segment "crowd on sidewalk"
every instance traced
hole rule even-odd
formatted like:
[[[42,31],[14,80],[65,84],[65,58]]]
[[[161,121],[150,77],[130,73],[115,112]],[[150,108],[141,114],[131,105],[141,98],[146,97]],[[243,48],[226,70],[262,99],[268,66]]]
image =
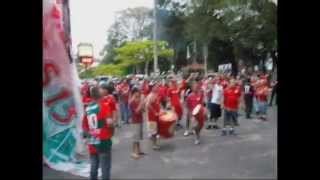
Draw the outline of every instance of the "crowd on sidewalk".
[[[104,81],[91,83],[84,82],[81,88],[82,100],[84,108],[83,127],[83,137],[88,147],[90,153],[91,171],[90,179],[97,179],[98,171],[98,167],[101,166],[103,179],[110,179],[112,137],[117,129],[125,125],[133,126],[134,134],[132,141],[132,152],[131,157],[134,159],[139,159],[146,154],[141,150],[140,145],[143,135],[143,123],[147,123],[147,131],[153,150],[160,150],[159,139],[159,117],[166,111],[171,110],[176,116],[175,130],[180,130],[184,129],[184,136],[194,135],[194,145],[200,144],[200,139],[201,131],[204,127],[208,129],[220,129],[222,137],[229,135],[233,136],[237,135],[236,128],[239,124],[238,119],[239,111],[243,104],[246,119],[250,119],[252,113],[256,113],[262,121],[267,121],[267,112],[268,106],[273,106],[273,101],[277,102],[276,94],[278,85],[277,81],[271,80],[270,75],[259,72],[251,75],[234,76],[218,73],[202,76],[197,73],[193,73],[183,77],[178,75],[172,74],[165,77],[151,78],[141,78],[134,75],[115,82],[111,81],[107,82]],[[186,124],[181,124],[182,115],[186,113]],[[223,117],[223,124],[220,128],[217,122]]]

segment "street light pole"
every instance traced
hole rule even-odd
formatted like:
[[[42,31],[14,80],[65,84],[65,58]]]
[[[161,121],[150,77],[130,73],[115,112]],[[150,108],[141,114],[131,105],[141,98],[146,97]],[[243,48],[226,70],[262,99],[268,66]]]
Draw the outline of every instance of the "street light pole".
[[[154,0],[154,8],[153,13],[154,21],[153,32],[154,48],[153,50],[154,54],[153,52],[154,56],[154,73],[157,74],[158,74],[158,59],[157,48],[156,44],[157,40],[157,23],[156,14],[157,0]]]

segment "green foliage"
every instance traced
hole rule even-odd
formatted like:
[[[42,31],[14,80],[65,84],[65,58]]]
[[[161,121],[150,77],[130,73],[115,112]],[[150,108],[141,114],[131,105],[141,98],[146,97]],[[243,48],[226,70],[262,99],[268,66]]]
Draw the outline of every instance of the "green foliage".
[[[154,42],[149,40],[144,40],[146,41],[138,41],[128,42],[120,48],[116,48],[115,50],[117,54],[116,59],[116,63],[120,64],[123,66],[127,67],[136,65],[144,63],[153,60],[153,52]],[[173,56],[173,50],[169,48],[168,47],[168,43],[164,41],[159,41],[155,44],[157,44],[158,54],[159,57],[165,58],[169,58]]]
[[[125,75],[127,70],[126,66],[124,66],[120,64],[117,65],[113,64],[102,64],[98,66],[93,73],[94,76],[106,75],[121,76]]]
[[[173,48],[177,41],[176,37],[183,37],[179,41],[184,38],[189,42],[196,42],[198,54],[202,54],[200,46],[205,46],[209,45],[209,61],[218,61],[214,63],[210,62],[207,64],[216,66],[227,59],[235,61],[242,59],[246,62],[251,63],[255,63],[264,59],[269,52],[274,58],[274,54],[277,50],[277,6],[269,0],[195,0],[175,2],[168,0],[160,0],[158,3],[161,9],[165,9],[175,16],[170,17],[169,23],[163,23],[166,27],[167,33],[174,34],[173,40],[167,40]]]
[[[118,12],[116,21],[114,23],[108,30],[107,44],[104,48],[101,53],[105,55],[102,62],[104,64],[114,63],[116,54],[115,49],[120,47],[126,42],[133,40],[141,40],[145,38],[152,38],[151,16],[152,14],[150,9],[143,7],[137,7],[135,8],[129,8]]]
[[[86,70],[80,73],[79,76],[81,79],[88,78],[93,78],[94,77],[94,73],[95,69],[90,69]]]
[[[269,0],[192,0],[184,1],[158,0],[157,12],[158,30],[158,38],[165,41],[157,42],[159,49],[159,63],[173,64],[178,68],[187,64],[186,57],[186,49],[195,41],[197,45],[194,54],[199,63],[203,63],[202,51],[202,47],[208,47],[208,69],[216,69],[218,65],[227,61],[234,63],[241,59],[247,64],[257,64],[260,60],[264,60],[269,53],[275,59],[277,50],[277,6]],[[152,16],[152,10],[145,8],[140,7],[136,8],[130,8],[120,12],[115,23],[109,30],[107,44],[104,50],[106,53],[103,63],[109,63],[114,66],[101,67],[100,73],[108,71],[113,73],[112,68],[121,68],[120,72],[114,72],[114,74],[119,74],[133,67],[145,64],[153,60],[153,42],[149,40],[143,41],[141,40],[152,38],[152,29],[153,25]],[[159,65],[160,68],[167,69],[167,66],[163,66]]]

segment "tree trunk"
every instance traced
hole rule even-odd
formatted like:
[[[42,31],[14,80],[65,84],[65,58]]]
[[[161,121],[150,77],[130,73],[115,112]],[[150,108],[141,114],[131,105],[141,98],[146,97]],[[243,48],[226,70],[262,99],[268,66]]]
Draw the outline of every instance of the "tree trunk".
[[[149,65],[149,61],[148,60],[145,64],[144,72],[146,76],[147,74],[148,76],[148,71],[149,67],[148,69]]]
[[[235,48],[236,48],[233,44],[232,47],[232,54],[231,61],[232,67],[232,71],[231,75],[235,77],[237,76],[238,72],[238,64],[236,58],[237,58],[236,56],[236,52]]]
[[[207,64],[208,50],[208,44],[206,43],[204,43],[203,50],[203,54],[204,58],[203,56],[204,60],[204,71],[206,77],[207,74]]]
[[[193,52],[193,57],[192,64],[194,64],[198,61],[196,60],[197,58],[197,50],[196,41],[194,41]]]

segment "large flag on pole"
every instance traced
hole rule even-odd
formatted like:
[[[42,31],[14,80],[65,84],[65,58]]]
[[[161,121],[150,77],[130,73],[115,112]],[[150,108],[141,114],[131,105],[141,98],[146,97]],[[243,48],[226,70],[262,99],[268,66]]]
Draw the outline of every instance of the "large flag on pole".
[[[80,140],[82,111],[79,90],[79,80],[77,74],[75,65],[71,58],[71,43],[70,32],[69,9],[67,0],[43,0],[43,159],[45,164],[54,169],[71,172],[71,173],[88,177],[89,164],[78,161],[74,155],[84,147]]]

